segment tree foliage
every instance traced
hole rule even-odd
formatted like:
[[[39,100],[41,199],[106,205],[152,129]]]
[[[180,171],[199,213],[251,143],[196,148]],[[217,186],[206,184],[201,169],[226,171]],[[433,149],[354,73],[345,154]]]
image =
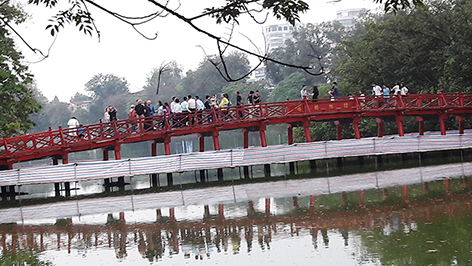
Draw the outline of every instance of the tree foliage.
[[[470,58],[472,52],[470,16],[472,12],[472,4],[468,1],[460,0],[454,1],[432,1],[423,9],[417,9],[404,13],[380,15],[376,20],[365,23],[362,33],[347,40],[343,43],[345,53],[342,57],[338,70],[338,74],[353,87],[361,88],[366,87],[373,82],[382,83],[392,86],[397,82],[405,82],[411,93],[445,91],[469,91],[472,86],[472,62]]]
[[[0,134],[8,137],[25,133],[36,124],[30,118],[30,114],[36,113],[41,109],[41,105],[35,100],[33,92],[26,86],[32,82],[32,76],[28,71],[28,67],[22,63],[23,55],[15,49],[15,44],[6,27],[7,23],[21,23],[24,19],[24,15],[21,10],[4,2],[0,7]]]

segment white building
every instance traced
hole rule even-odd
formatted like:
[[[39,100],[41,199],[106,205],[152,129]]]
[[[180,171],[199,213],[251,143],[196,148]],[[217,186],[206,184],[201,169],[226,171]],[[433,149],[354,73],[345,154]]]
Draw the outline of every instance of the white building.
[[[354,20],[362,13],[367,11],[367,9],[363,8],[358,8],[354,9],[349,9],[341,10],[336,12],[336,16],[337,16],[335,20],[339,22],[344,26],[351,26],[354,24]]]
[[[303,24],[296,24],[296,26],[295,27],[289,23],[285,23],[287,24],[279,24],[266,26],[264,32],[268,47],[269,51],[276,48],[280,47],[284,45],[286,40],[291,39],[293,39],[292,34],[293,31],[298,27],[303,26]]]

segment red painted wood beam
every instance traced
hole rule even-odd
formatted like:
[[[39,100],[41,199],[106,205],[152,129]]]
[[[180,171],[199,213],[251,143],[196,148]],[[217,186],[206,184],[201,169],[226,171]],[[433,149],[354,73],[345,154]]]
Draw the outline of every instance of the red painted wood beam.
[[[249,145],[248,135],[249,133],[247,129],[243,128],[242,130],[243,134],[243,148],[247,149]]]
[[[357,116],[353,118],[353,125],[355,136],[356,139],[360,139],[361,138],[358,124],[360,121],[360,117]]]
[[[170,155],[171,153],[170,146],[171,138],[170,136],[166,136],[164,139],[164,143],[165,155]]]
[[[291,124],[287,124],[287,128],[288,140],[288,144],[291,145],[294,143],[293,136],[293,128]]]
[[[379,118],[376,118],[376,122],[378,123],[378,135],[379,139],[381,137],[383,137],[384,126],[384,122],[383,119]]]
[[[462,116],[456,116],[456,119],[459,123],[459,134],[464,134],[464,121]]]
[[[342,140],[342,124],[338,121],[334,121],[334,122],[336,126],[337,135],[335,136],[337,136],[337,140]]]
[[[418,116],[417,115],[416,119],[419,123],[419,135],[424,135],[424,121],[422,117]]]
[[[447,115],[443,113],[439,114],[440,127],[441,135],[446,135],[446,129],[444,120],[447,118]]]
[[[151,156],[157,156],[157,144],[154,140],[151,144]]]
[[[121,151],[120,153],[121,148],[120,144],[115,144],[114,148],[115,160],[120,160],[121,158]]]
[[[403,123],[404,118],[402,114],[398,114],[396,115],[396,119],[398,130],[399,137],[400,136],[404,136]]]
[[[219,140],[218,136],[219,138],[219,132],[218,130],[214,130],[212,133],[213,141],[214,145],[214,149],[217,151],[221,150],[220,149]]]
[[[306,139],[306,142],[312,142],[312,141],[309,129],[310,125],[310,121],[308,120],[304,120],[303,122],[303,126]]]
[[[204,136],[203,134],[198,134],[199,140],[199,150],[200,152],[204,152],[205,151],[205,147]]]

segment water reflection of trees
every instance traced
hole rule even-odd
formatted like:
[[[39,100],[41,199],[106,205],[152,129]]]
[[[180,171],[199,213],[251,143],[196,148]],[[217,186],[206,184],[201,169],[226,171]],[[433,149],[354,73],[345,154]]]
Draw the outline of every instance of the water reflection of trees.
[[[78,250],[84,257],[93,249],[114,248],[117,260],[125,260],[130,252],[138,251],[143,258],[151,262],[161,260],[165,257],[181,256],[187,259],[202,260],[209,258],[218,253],[230,254],[250,253],[256,250],[266,251],[271,249],[273,241],[300,236],[312,236],[313,249],[328,248],[334,244],[330,239],[333,235],[342,237],[344,246],[352,245],[351,238],[361,236],[363,249],[359,253],[362,260],[368,260],[375,256],[385,265],[401,265],[407,263],[414,265],[445,264],[452,264],[454,259],[461,262],[467,262],[470,250],[472,222],[471,213],[472,195],[469,190],[463,190],[458,181],[454,186],[459,192],[444,191],[444,187],[439,187],[444,193],[433,199],[425,199],[421,189],[410,193],[408,202],[401,200],[401,190],[399,199],[392,199],[395,193],[393,189],[388,195],[390,200],[384,199],[385,191],[375,194],[378,200],[388,204],[380,204],[376,206],[358,202],[359,195],[364,193],[338,194],[316,205],[313,197],[292,197],[290,203],[285,202],[287,212],[281,215],[270,213],[270,201],[266,200],[266,210],[261,212],[255,210],[252,200],[246,204],[247,216],[230,219],[226,219],[219,204],[219,215],[210,215],[210,208],[206,205],[200,221],[179,221],[172,217],[164,217],[158,210],[155,223],[141,224],[127,224],[123,212],[116,219],[112,214],[108,215],[105,225],[73,225],[71,219],[58,220],[54,226],[20,226],[13,224],[0,226],[0,243],[3,253],[31,250],[41,251],[55,249]],[[435,189],[432,183],[428,190]]]

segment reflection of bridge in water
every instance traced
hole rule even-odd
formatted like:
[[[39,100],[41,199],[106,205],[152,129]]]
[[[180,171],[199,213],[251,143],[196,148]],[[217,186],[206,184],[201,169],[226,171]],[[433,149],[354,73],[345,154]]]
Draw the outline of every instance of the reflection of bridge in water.
[[[135,247],[142,255],[150,260],[157,260],[167,253],[189,256],[192,249],[195,256],[211,256],[211,252],[231,251],[235,254],[240,252],[244,242],[248,253],[252,252],[257,242],[261,249],[270,248],[271,242],[278,238],[285,238],[302,235],[312,235],[314,248],[317,248],[319,234],[324,245],[328,245],[329,239],[328,231],[334,231],[343,237],[347,246],[350,231],[370,231],[376,228],[383,228],[385,232],[407,228],[414,231],[418,222],[427,222],[452,218],[458,215],[471,214],[472,195],[460,193],[460,189],[466,189],[468,179],[450,180],[456,183],[454,187],[463,187],[452,191],[448,180],[439,187],[435,184],[435,195],[441,194],[440,198],[425,200],[416,200],[408,194],[408,186],[404,185],[399,196],[384,189],[380,194],[376,192],[368,196],[377,203],[364,203],[364,190],[353,192],[344,192],[334,195],[338,202],[329,204],[320,196],[292,196],[283,200],[290,201],[290,206],[281,211],[274,206],[277,199],[263,197],[262,206],[256,207],[257,203],[251,200],[236,206],[231,203],[203,205],[201,216],[193,220],[177,219],[179,208],[170,207],[166,217],[160,209],[156,209],[154,222],[137,222],[127,223],[124,211],[115,217],[111,214],[97,225],[73,224],[77,217],[56,220],[56,225],[3,224],[0,228],[0,244],[3,251],[36,250],[83,250],[95,248],[115,248],[117,259],[126,256],[129,248]],[[422,195],[429,195],[429,183],[423,183]],[[386,203],[398,200],[399,204]],[[235,215],[235,206],[238,210],[236,217],[230,217]],[[218,213],[211,213],[210,209],[215,209]],[[96,205],[97,210],[104,207]],[[230,210],[228,216],[224,210]]]

